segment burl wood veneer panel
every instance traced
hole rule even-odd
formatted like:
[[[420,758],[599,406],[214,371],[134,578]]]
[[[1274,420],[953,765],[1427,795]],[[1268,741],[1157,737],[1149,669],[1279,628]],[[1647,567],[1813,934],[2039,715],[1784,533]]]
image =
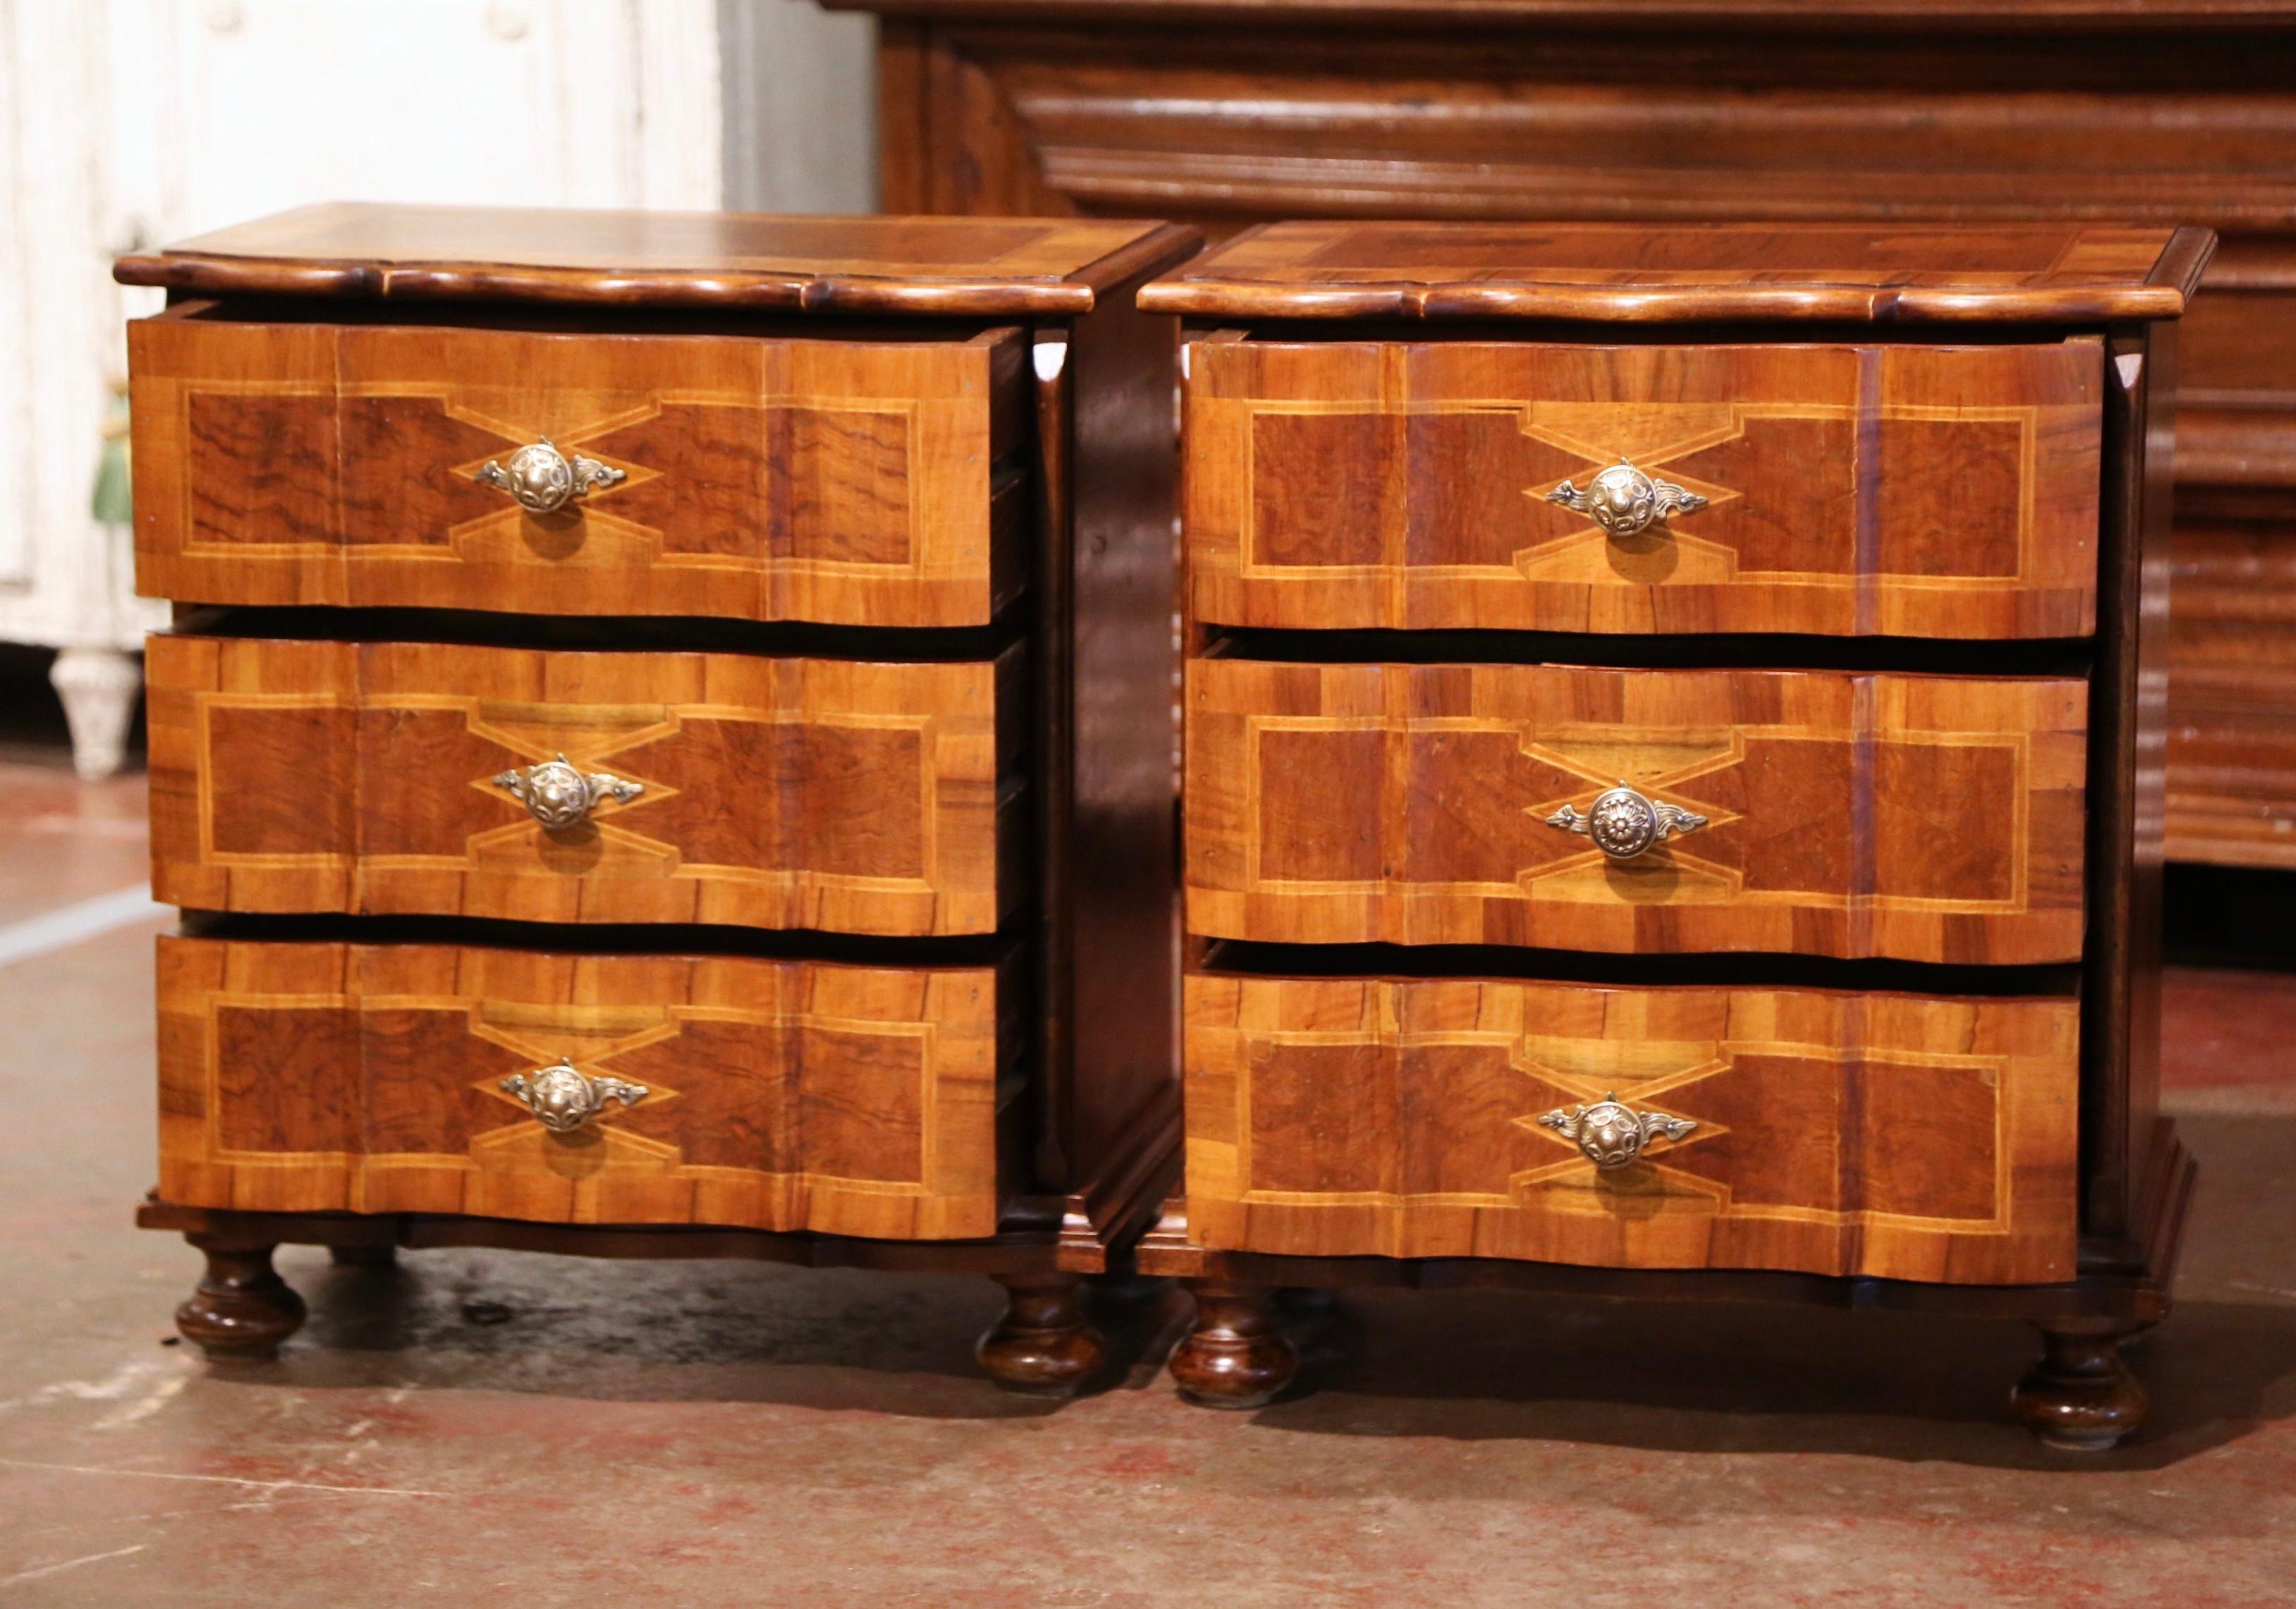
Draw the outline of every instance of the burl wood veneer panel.
[[[1193,975],[1185,988],[1189,1238],[1213,1248],[1308,1255],[1483,1256],[1635,1268],[1745,1268],[1960,1283],[2045,1283],[2074,1274],[2079,1012],[2071,998],[1949,998],[1841,991],[1705,988],[1641,989],[1504,981],[1293,979]],[[1696,1122],[1696,1129],[1621,1169],[1600,1170],[1538,1116],[1612,1094],[1634,1107]]]
[[[259,1211],[460,1213],[555,1222],[705,1224],[897,1238],[961,1238],[993,1234],[1000,1211],[995,1139],[1000,1005],[1014,981],[998,968],[879,968],[731,957],[557,955],[480,948],[256,942],[161,938],[159,949],[160,1196],[170,1203]],[[584,1073],[644,1085],[649,1093],[564,1135],[547,1130],[499,1082],[564,1057]]]
[[[996,476],[996,461],[1024,439],[1020,334],[1001,329],[968,341],[885,342],[247,323],[171,316],[131,324],[138,588],[147,594],[200,603],[430,606],[542,613],[673,614],[883,625],[981,624],[1021,587],[1029,488],[1023,476]],[[476,473],[541,437],[624,474],[547,516],[530,513]]]
[[[1186,527],[1195,612],[1210,623],[1281,628],[1490,628],[1608,632],[1780,632],[1964,637],[2070,637],[2094,629],[2100,467],[2102,345],[2088,338],[2035,346],[1578,346],[1505,343],[1200,341],[1191,348],[1186,401]],[[1708,501],[1636,536],[1616,538],[1546,495],[1566,480],[1580,488],[1621,458]]]
[[[1542,665],[1327,665],[1211,658],[1188,667],[1185,875],[1188,928],[1205,936],[1284,942],[1488,943],[1606,951],[1752,950],[1970,963],[2070,962],[2081,955],[2087,684],[2068,678],[1978,678],[1812,671],[1615,669]],[[1709,817],[1710,825],[1618,863],[1546,818],[1567,804],[1581,812],[1621,779],[1654,800]]]
[[[159,635],[146,647],[154,893],[163,902],[219,911],[452,915],[548,922],[693,922],[895,935],[988,933],[1024,891],[1026,795],[1019,776],[1026,701],[1020,647],[994,661],[891,663],[722,653],[574,653],[409,643],[365,644]],[[643,784],[627,803],[605,798],[575,827],[545,829],[496,776],[562,755],[579,769]]]

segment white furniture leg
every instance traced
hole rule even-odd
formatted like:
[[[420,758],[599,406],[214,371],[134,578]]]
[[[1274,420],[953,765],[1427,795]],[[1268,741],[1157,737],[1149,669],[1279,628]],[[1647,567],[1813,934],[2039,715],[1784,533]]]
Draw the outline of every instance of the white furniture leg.
[[[124,763],[129,724],[143,685],[138,656],[126,651],[95,648],[67,648],[59,653],[49,677],[63,704],[72,743],[75,769],[83,779],[97,780],[117,773]]]

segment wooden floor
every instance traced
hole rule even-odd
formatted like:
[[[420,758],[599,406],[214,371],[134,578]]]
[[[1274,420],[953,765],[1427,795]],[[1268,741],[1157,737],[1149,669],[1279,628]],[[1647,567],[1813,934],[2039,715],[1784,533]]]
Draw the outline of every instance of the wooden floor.
[[[0,1091],[16,1142],[0,1181],[0,1329],[11,1344],[0,1396],[0,1605],[596,1603],[967,1609],[1230,1604],[1272,1609],[1600,1604],[2285,1604],[2296,1552],[2296,973],[2180,968],[2169,995],[2170,1097],[2203,1170],[2175,1318],[2139,1349],[2156,1408],[2139,1444],[2098,1458],[2047,1453],[2007,1420],[2005,1394],[2031,1352],[2019,1327],[1798,1309],[1575,1306],[1477,1292],[1351,1296],[1341,1348],[1311,1361],[1313,1392],[1238,1416],[1180,1405],[1159,1365],[1181,1316],[1169,1291],[1108,1315],[1131,1367],[1099,1394],[1055,1408],[1001,1395],[973,1370],[969,1342],[996,1307],[988,1282],[723,1265],[594,1264],[491,1252],[414,1254],[395,1274],[336,1269],[309,1251],[282,1254],[314,1318],[277,1363],[216,1373],[169,1343],[168,1313],[195,1273],[181,1243],[127,1227],[152,1170],[151,938],[160,924],[120,895],[141,877],[140,782],[81,788],[45,751],[0,762],[0,937],[119,926],[0,965]]]

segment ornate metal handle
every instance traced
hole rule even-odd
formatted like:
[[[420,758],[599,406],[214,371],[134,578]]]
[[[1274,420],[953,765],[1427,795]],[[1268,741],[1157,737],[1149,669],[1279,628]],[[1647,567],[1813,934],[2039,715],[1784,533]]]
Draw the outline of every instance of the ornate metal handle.
[[[583,1074],[567,1056],[557,1064],[503,1079],[498,1087],[504,1093],[525,1102],[534,1117],[552,1132],[567,1133],[579,1129],[611,1100],[627,1107],[651,1093],[648,1087],[603,1075],[594,1077]]]
[[[1619,1101],[1612,1092],[1597,1104],[1549,1111],[1536,1120],[1576,1143],[1582,1153],[1602,1170],[1622,1168],[1637,1161],[1652,1139],[1681,1140],[1698,1127],[1696,1122],[1656,1112],[1637,1113]]]
[[[519,799],[537,822],[550,830],[562,830],[580,824],[601,799],[609,796],[625,804],[644,792],[644,784],[624,780],[606,773],[584,774],[572,766],[561,752],[554,760],[497,774],[492,780]]]
[[[479,482],[506,491],[527,511],[539,515],[554,513],[597,487],[611,488],[627,479],[627,472],[578,454],[569,456],[544,437],[512,454],[507,468],[490,459],[474,475]]]
[[[1546,499],[1587,516],[1611,538],[1631,537],[1656,526],[1663,529],[1670,513],[1693,513],[1706,506],[1709,499],[1677,485],[1652,477],[1622,457],[1619,464],[1599,472],[1584,492],[1567,479],[1546,493]]]
[[[1709,817],[1671,804],[1651,800],[1621,780],[1617,786],[1598,795],[1585,815],[1568,804],[1546,818],[1546,825],[1591,837],[1596,847],[1613,860],[1630,860],[1675,833],[1686,833],[1708,825]]]

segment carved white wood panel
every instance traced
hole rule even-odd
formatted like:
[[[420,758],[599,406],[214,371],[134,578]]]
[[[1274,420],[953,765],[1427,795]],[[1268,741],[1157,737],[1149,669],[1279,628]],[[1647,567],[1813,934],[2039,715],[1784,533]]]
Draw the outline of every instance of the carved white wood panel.
[[[715,0],[0,0],[0,639],[88,650],[129,650],[161,612],[131,598],[125,545],[94,523],[87,507],[108,402],[108,379],[123,366],[122,320],[157,306],[157,292],[119,291],[108,278],[113,255],[299,204],[329,199],[712,209],[722,196],[720,75]]]

